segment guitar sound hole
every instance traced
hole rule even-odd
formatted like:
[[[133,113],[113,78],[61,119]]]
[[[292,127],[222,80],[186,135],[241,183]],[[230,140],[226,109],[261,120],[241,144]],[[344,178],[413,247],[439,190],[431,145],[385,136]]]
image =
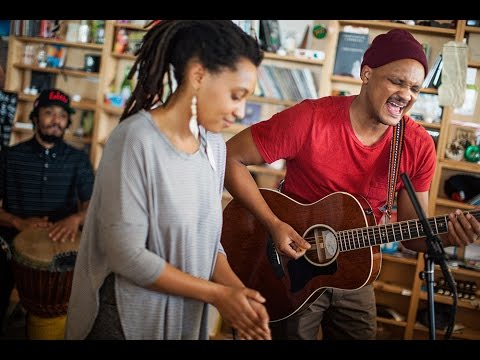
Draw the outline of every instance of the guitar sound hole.
[[[321,266],[327,265],[334,261],[338,255],[339,248],[335,231],[326,225],[314,225],[307,230],[304,235],[303,238],[311,244],[311,248],[306,252],[305,257],[312,265]]]

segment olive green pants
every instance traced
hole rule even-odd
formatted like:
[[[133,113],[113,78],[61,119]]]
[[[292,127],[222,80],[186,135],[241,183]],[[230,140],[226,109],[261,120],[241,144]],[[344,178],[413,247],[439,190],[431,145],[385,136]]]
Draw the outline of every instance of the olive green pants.
[[[374,340],[376,336],[376,307],[374,290],[372,285],[368,285],[358,290],[349,290],[327,289],[309,308],[298,315],[294,315],[285,320],[270,323],[273,339],[306,340],[314,340],[319,338],[333,340]]]

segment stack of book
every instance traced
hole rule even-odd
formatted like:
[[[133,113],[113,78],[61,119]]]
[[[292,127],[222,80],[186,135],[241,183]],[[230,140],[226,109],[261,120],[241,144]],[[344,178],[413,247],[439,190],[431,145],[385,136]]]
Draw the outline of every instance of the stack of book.
[[[441,75],[443,64],[443,59],[442,54],[439,54],[436,58],[434,63],[430,69],[422,85],[423,88],[438,88],[441,82]]]
[[[263,65],[259,67],[258,76],[258,82],[261,90],[261,94],[266,97],[282,100],[300,101],[304,99],[312,99],[317,98],[317,91],[312,71],[306,68],[290,68],[271,65]]]

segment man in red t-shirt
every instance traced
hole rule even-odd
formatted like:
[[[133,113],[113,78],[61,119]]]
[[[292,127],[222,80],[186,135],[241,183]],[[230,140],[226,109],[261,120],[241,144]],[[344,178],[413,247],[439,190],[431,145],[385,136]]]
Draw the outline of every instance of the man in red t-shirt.
[[[255,215],[271,234],[277,251],[286,256],[296,259],[300,258],[310,246],[291,226],[277,218],[261,195],[246,166],[273,162],[279,159],[286,159],[287,170],[282,192],[301,203],[312,203],[334,192],[341,191],[363,196],[370,203],[377,222],[382,218],[382,210],[387,200],[390,147],[394,126],[405,117],[405,131],[399,173],[406,173],[411,180],[421,205],[426,211],[428,202],[428,194],[436,164],[435,147],[432,139],[426,131],[406,114],[416,100],[428,70],[428,64],[421,44],[407,31],[396,29],[376,37],[365,54],[361,67],[362,88],[359,95],[346,97],[330,96],[315,100],[306,100],[275,115],[270,119],[254,125],[238,134],[227,142],[227,164],[225,184],[230,193]],[[373,285],[368,285],[356,290],[328,289],[306,310],[283,321],[271,323],[273,338],[304,339],[315,339],[321,326],[324,339],[374,339],[376,334],[376,312]],[[449,232],[441,238],[445,245],[466,246],[480,236],[480,224],[474,217],[458,211],[449,215]],[[400,176],[396,184],[398,221],[418,218]],[[416,251],[427,251],[424,238],[404,241],[405,246]]]

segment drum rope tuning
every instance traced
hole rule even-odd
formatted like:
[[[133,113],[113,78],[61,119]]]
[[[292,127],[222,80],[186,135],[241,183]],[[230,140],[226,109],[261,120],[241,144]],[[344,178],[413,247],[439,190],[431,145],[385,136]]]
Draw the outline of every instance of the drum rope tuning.
[[[7,260],[10,260],[12,256],[10,248],[7,242],[1,237],[0,238],[0,251],[2,251],[5,255]]]
[[[14,238],[12,245],[12,260],[15,281],[21,303],[28,312],[37,316],[48,318],[66,315],[67,311],[73,278],[73,272],[80,241],[80,232],[74,242],[54,242],[49,238],[47,229],[28,229],[23,231]]]

